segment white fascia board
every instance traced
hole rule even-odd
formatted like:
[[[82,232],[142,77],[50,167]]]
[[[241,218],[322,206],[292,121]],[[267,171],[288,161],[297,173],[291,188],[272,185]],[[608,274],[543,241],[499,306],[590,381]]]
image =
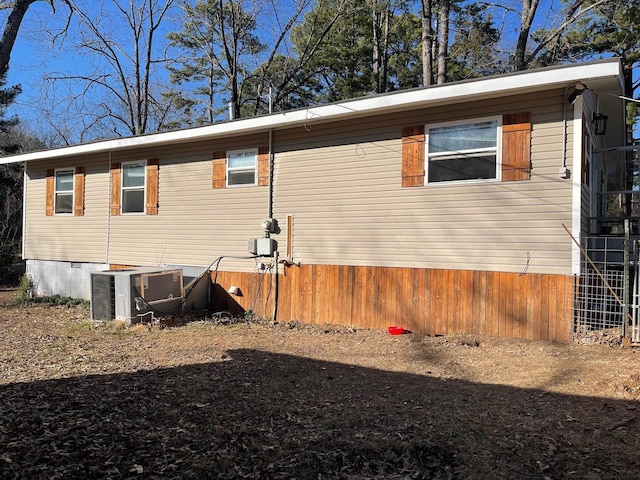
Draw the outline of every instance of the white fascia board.
[[[108,140],[0,158],[0,164],[52,159],[63,157],[170,144],[240,135],[299,126],[307,127],[314,124],[347,119],[355,116],[381,114],[419,108],[550,89],[581,81],[587,83],[592,80],[616,79],[621,82],[621,65],[617,58],[589,63],[547,68],[436,86],[373,96],[246,119],[225,122],[203,127]]]

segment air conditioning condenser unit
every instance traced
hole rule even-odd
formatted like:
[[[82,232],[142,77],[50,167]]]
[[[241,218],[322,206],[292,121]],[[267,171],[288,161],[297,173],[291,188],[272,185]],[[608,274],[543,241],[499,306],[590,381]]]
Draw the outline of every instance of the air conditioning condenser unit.
[[[165,269],[150,267],[142,267],[130,269],[114,270],[91,273],[91,318],[95,320],[122,320],[133,324],[151,311],[158,316],[182,313],[182,309],[184,293],[183,282],[183,273],[181,269]]]

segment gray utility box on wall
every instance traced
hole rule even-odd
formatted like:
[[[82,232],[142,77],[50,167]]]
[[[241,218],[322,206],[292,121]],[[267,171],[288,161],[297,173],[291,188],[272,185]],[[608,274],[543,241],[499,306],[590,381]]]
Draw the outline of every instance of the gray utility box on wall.
[[[273,256],[277,249],[277,243],[274,239],[267,237],[258,238],[250,239],[248,243],[248,249],[249,253],[259,256]]]
[[[183,277],[181,269],[163,269],[155,267],[142,267],[137,268],[96,272],[91,273],[91,316],[93,320],[123,320],[131,323],[151,312],[160,316],[181,313],[184,293],[183,286]]]

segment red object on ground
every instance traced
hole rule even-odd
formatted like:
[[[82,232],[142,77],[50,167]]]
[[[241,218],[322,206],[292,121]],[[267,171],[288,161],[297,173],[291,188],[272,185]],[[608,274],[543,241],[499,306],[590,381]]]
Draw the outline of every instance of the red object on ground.
[[[402,327],[396,326],[389,326],[388,328],[388,332],[392,335],[399,335],[405,333],[405,331]]]

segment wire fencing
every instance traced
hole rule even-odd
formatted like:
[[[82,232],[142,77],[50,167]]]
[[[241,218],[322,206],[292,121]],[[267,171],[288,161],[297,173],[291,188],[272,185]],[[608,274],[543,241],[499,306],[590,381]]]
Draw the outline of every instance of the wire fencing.
[[[624,335],[631,306],[630,301],[633,276],[631,265],[635,255],[633,246],[636,242],[630,242],[629,237],[611,236],[583,237],[580,274],[574,278],[573,295],[574,340],[600,342],[604,337],[620,339]]]

